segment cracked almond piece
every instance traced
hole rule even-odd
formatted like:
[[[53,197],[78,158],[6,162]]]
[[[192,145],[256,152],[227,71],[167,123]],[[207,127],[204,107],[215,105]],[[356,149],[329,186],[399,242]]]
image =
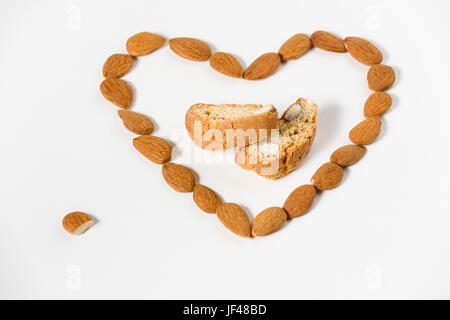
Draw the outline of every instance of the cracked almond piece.
[[[133,64],[133,59],[131,55],[125,54],[112,54],[105,62],[103,68],[103,74],[105,78],[119,78],[126,74],[132,68]]]
[[[301,216],[307,213],[311,208],[315,198],[316,194],[316,188],[312,185],[307,184],[299,187],[292,191],[284,203],[283,208],[287,213],[290,219],[296,218]]]
[[[266,53],[257,58],[245,71],[243,77],[248,80],[258,80],[266,78],[271,75],[277,70],[281,63],[281,59],[279,54],[275,53]]]
[[[129,54],[133,56],[140,56],[147,55],[164,45],[166,39],[160,36],[153,33],[147,32],[142,32],[132,36],[128,39],[126,44],[126,48]]]
[[[182,193],[192,192],[195,184],[195,178],[193,172],[188,168],[182,165],[177,164],[173,163],[166,163],[162,168],[162,173],[165,180],[169,186],[173,189],[178,192],[184,192]]]
[[[190,137],[196,145],[203,149],[212,150],[220,150],[247,145],[266,138],[271,133],[271,129],[275,129],[278,121],[278,114],[276,109],[271,105],[264,106],[262,105],[248,104],[244,105],[230,104],[215,105],[209,104],[195,104],[186,112],[185,121],[185,125]]]
[[[203,41],[197,39],[191,38],[184,37],[180,38],[174,38],[169,40],[169,45],[171,50],[179,56],[186,59],[194,61],[205,61],[209,59],[211,55],[212,51],[209,45]]]
[[[311,45],[311,41],[309,37],[305,34],[296,34],[287,40],[280,48],[278,52],[282,60],[286,61],[298,58],[304,54],[310,49]]]
[[[251,237],[251,228],[250,221],[247,215],[243,209],[238,205],[234,203],[224,203],[217,208],[217,216],[224,226],[232,232],[237,235],[247,238]]]
[[[198,184],[196,184],[193,189],[193,197],[194,201],[200,209],[207,213],[216,213],[217,209],[222,203],[222,201],[218,195],[211,189],[205,186]]]
[[[133,140],[133,144],[136,149],[149,160],[157,164],[163,164],[167,162],[171,159],[172,148],[168,142],[161,138],[154,136],[143,135],[138,137]]]
[[[277,231],[282,228],[285,223],[287,219],[287,215],[284,209],[277,207],[271,207],[264,210],[256,216],[253,221],[252,228],[252,236],[263,236],[268,235]]]
[[[330,162],[332,162],[342,167],[347,167],[352,165],[356,163],[363,157],[366,152],[366,148],[364,146],[356,145],[347,145],[341,147],[334,151],[330,158]]]
[[[371,66],[376,64],[380,64],[383,59],[383,56],[380,50],[374,45],[370,42],[364,39],[357,37],[347,37],[344,41],[346,49],[353,58],[364,65]]]
[[[339,165],[329,162],[324,164],[316,171],[311,180],[311,183],[319,190],[329,190],[337,187],[341,181],[343,177],[343,169]]]
[[[300,98],[284,112],[283,116],[278,120],[277,131],[265,140],[261,139],[258,143],[254,143],[244,147],[240,147],[236,154],[235,162],[244,169],[255,171],[257,174],[269,179],[278,179],[298,168],[301,162],[309,152],[315,137],[317,122],[317,105],[310,99],[306,99]]]
[[[314,32],[311,36],[311,41],[314,46],[323,50],[334,52],[338,52],[342,53],[347,51],[345,44],[343,39],[339,37],[328,32],[319,30]]]
[[[381,131],[381,122],[378,116],[372,116],[363,121],[358,124],[351,130],[349,134],[349,138],[354,144],[359,145],[368,145],[374,142],[379,135]]]
[[[371,94],[367,100],[366,101],[364,107],[364,116],[367,118],[373,116],[380,116],[382,115],[391,107],[392,103],[392,98],[389,94],[382,92],[376,92],[372,94]]]
[[[112,103],[119,107],[123,109],[127,109],[131,106],[134,96],[133,90],[129,84],[125,81],[121,79],[115,78],[108,78],[103,80],[100,86],[100,90],[103,96]]]
[[[152,133],[154,129],[154,125],[150,118],[140,113],[135,112],[126,110],[118,110],[119,117],[121,118],[125,127],[130,131],[136,134],[141,135],[148,135]]]
[[[94,225],[94,219],[87,214],[82,212],[74,212],[67,214],[63,219],[63,226],[66,231],[74,235],[81,235],[91,227]]]
[[[374,91],[381,92],[379,91],[384,91],[388,89],[392,86],[395,81],[395,72],[392,67],[386,65],[379,64],[372,66],[369,70],[367,74],[367,79],[369,88]]]
[[[211,67],[218,72],[231,77],[238,78],[242,78],[243,73],[243,69],[241,65],[237,59],[232,55],[228,53],[222,52],[216,52],[210,57],[209,62]]]

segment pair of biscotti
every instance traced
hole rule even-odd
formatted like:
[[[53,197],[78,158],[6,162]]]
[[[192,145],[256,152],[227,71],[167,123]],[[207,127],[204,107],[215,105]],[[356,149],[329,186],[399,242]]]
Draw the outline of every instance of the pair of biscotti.
[[[216,150],[238,147],[236,155],[236,163],[246,170],[253,170],[258,174],[270,179],[276,179],[284,176],[298,167],[301,161],[308,153],[314,140],[317,121],[317,105],[310,99],[300,98],[286,110],[279,120],[277,110],[272,106],[252,105],[214,105],[196,104],[189,109],[186,115],[186,127],[195,144],[205,149]]]

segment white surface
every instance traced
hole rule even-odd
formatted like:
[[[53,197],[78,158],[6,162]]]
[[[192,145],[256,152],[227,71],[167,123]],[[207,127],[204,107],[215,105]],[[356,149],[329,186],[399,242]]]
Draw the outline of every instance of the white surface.
[[[436,298],[450,298],[449,112],[448,97],[450,6],[449,1],[178,1],[0,1],[0,137],[0,195],[0,298]],[[341,36],[355,35],[370,39],[384,51],[385,62],[395,68],[398,82],[391,91],[395,105],[383,118],[382,134],[360,163],[345,171],[345,178],[339,188],[319,195],[311,213],[290,223],[270,237],[247,240],[233,235],[212,215],[201,213],[188,194],[175,194],[161,178],[160,167],[146,160],[132,146],[133,135],[125,129],[116,113],[117,108],[102,98],[99,89],[102,64],[111,53],[124,52],[126,38],[145,29],[167,37],[190,36],[206,40],[214,49],[235,53],[246,67],[261,53],[277,50],[286,39],[298,32],[312,33],[316,29],[330,30]],[[305,183],[336,147],[348,143],[347,134],[352,126],[363,119],[362,108],[369,91],[365,79],[368,68],[355,62],[349,55],[313,50],[300,59],[284,64],[273,77],[257,82],[231,79],[213,71],[208,64],[179,59],[167,46],[140,60],[126,77],[137,91],[133,110],[149,114],[158,126],[155,134],[177,143],[175,161],[190,165],[199,174],[199,182],[215,189],[225,200],[242,204],[252,217],[268,206],[281,205],[291,190]],[[232,164],[233,153],[209,155],[201,161],[189,161],[189,154],[202,155],[185,137],[184,112],[192,103],[251,103],[274,104],[281,112],[299,96],[314,98],[319,107],[319,125],[315,144],[300,169],[279,181],[267,181]],[[77,209],[96,216],[98,223],[82,237],[69,236],[61,227],[62,216]]]

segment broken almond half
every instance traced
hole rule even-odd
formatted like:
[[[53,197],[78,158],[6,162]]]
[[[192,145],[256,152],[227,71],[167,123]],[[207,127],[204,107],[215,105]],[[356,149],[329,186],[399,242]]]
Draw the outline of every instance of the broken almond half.
[[[66,215],[63,220],[63,226],[66,231],[74,235],[80,235],[82,234],[94,225],[94,219],[87,214],[82,212],[73,212]]]

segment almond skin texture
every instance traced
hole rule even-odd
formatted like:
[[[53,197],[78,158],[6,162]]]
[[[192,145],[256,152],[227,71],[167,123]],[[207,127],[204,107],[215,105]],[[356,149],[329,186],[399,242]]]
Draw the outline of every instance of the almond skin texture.
[[[251,237],[251,228],[249,219],[247,215],[243,209],[238,205],[234,203],[224,203],[217,208],[217,216],[224,226],[232,232],[237,235],[247,238]]]
[[[152,136],[141,136],[134,139],[133,142],[134,147],[143,155],[150,160],[155,163],[159,164],[163,164],[169,161],[171,157],[172,148],[169,143],[168,143],[163,139],[158,137]]]
[[[296,34],[290,38],[283,44],[279,50],[278,54],[280,55],[282,60],[290,60],[298,58],[303,55],[307,51],[308,51],[311,46],[311,42],[308,36],[304,34]]]
[[[181,57],[191,60],[196,61],[205,61],[209,59],[211,55],[212,51],[209,45],[202,41],[197,39],[191,38],[176,38],[169,40],[169,45],[173,52],[174,52]]]
[[[373,116],[380,116],[382,115],[391,107],[392,103],[392,99],[390,95],[386,93],[382,92],[376,92],[369,96],[365,103],[364,110],[364,116],[367,118]]]
[[[127,40],[126,47],[130,55],[135,56],[141,56],[146,55],[163,46],[166,41],[166,39],[158,35],[148,32],[141,32],[131,37]]]
[[[194,175],[192,171],[186,167],[178,164],[170,163],[166,163],[162,168],[162,173],[165,180],[169,186],[173,189],[178,192],[192,192],[195,184],[195,180]]]
[[[237,78],[241,78],[243,74],[243,69],[238,60],[232,55],[228,53],[222,52],[215,52],[210,58],[209,62],[211,67],[218,72],[231,77]]]
[[[105,78],[119,78],[126,74],[133,66],[133,59],[131,55],[125,54],[112,54],[105,62],[103,68],[103,74]]]
[[[279,55],[275,53],[266,53],[259,57],[245,70],[244,75],[244,79],[251,80],[258,80],[263,79],[273,74],[277,70],[280,65],[281,61]]]
[[[108,78],[103,81],[100,86],[100,90],[103,96],[108,100],[117,106],[124,109],[128,109],[131,105],[134,97],[134,92],[130,85],[125,81],[120,79],[114,78]]]
[[[329,190],[334,188],[338,186],[343,177],[343,169],[339,165],[329,162],[324,164],[316,171],[311,180],[314,186],[319,190]]]
[[[370,117],[356,125],[350,132],[349,135],[350,140],[355,144],[360,145],[366,145],[370,144],[375,141],[380,133],[381,129],[381,122],[379,117],[374,116]]]
[[[368,72],[367,77],[369,88],[374,91],[384,91],[388,89],[392,86],[395,81],[395,72],[392,67],[380,64],[378,64],[371,67]]]
[[[123,121],[124,126],[130,131],[139,135],[148,135],[152,133],[154,129],[154,125],[150,118],[142,114],[136,112],[125,110],[118,110],[118,114]]]
[[[63,226],[66,231],[72,234],[76,235],[80,235],[82,234],[91,227],[94,223],[94,219],[85,213],[81,212],[73,212],[66,215],[63,220]]]
[[[359,161],[363,157],[366,152],[366,148],[362,146],[354,145],[347,145],[342,147],[341,147],[334,151],[330,158],[330,162],[337,164],[342,167],[347,167],[352,165]]]
[[[207,187],[199,184],[194,186],[193,193],[193,197],[194,201],[200,209],[207,213],[216,213],[217,209],[222,203],[222,202],[218,195],[214,191]]]
[[[370,66],[381,63],[383,56],[381,52],[373,44],[366,40],[361,38],[355,37],[347,37],[344,41],[347,50],[353,58],[363,64]]]
[[[287,213],[290,219],[296,218],[301,216],[307,213],[310,209],[314,201],[316,194],[316,188],[312,185],[302,185],[291,192],[291,193],[286,200],[283,206],[284,209]]]
[[[264,236],[275,232],[282,228],[285,223],[287,219],[287,215],[285,211],[281,208],[277,207],[271,207],[264,210],[256,216],[253,222],[252,229],[252,236]]]
[[[311,36],[311,41],[314,46],[323,50],[335,52],[346,52],[347,50],[343,39],[328,32],[324,31],[315,31]]]

